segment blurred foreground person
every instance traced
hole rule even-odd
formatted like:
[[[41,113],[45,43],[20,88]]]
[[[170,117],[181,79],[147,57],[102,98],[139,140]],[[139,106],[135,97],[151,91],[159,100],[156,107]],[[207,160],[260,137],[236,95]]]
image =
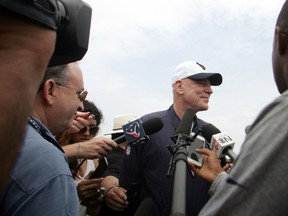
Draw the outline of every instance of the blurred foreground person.
[[[206,149],[199,150],[199,152],[206,154],[204,164],[201,168],[190,165],[197,174],[211,182],[210,192],[212,197],[199,214],[204,216],[213,215],[226,216],[237,215],[255,215],[259,216],[270,215],[287,215],[288,209],[287,203],[288,197],[288,187],[287,183],[288,179],[288,147],[287,143],[288,137],[288,89],[288,2],[285,1],[277,20],[274,36],[272,59],[274,77],[278,90],[281,95],[263,109],[249,129],[236,161],[230,175],[223,172],[219,169],[219,164],[216,162],[214,153]]]
[[[88,47],[91,15],[91,8],[80,0],[65,1],[65,7],[61,7],[65,13],[60,16],[60,12],[59,1],[53,0],[30,1],[14,0],[0,0],[0,100],[3,102],[0,109],[2,116],[0,123],[0,138],[1,142],[0,147],[0,156],[2,160],[0,167],[1,172],[0,187],[0,193],[1,193],[18,155],[23,134],[27,119],[31,112],[37,91],[49,62],[51,62],[55,56],[55,52],[61,55],[61,60],[56,58],[50,66],[60,65],[79,60],[83,57]],[[84,22],[81,22],[81,33],[77,32],[77,23],[75,17],[85,17]],[[56,41],[56,32],[59,27],[63,30],[57,32],[57,44]],[[85,14],[80,12],[84,10],[85,8]],[[69,34],[69,40],[65,37]],[[64,39],[64,44],[60,39]],[[66,19],[62,19],[64,15]]]
[[[0,138],[1,142],[0,149],[0,156],[2,159],[1,167],[0,190],[2,189],[13,167],[19,149],[27,119],[32,109],[33,104],[38,88],[48,64],[49,60],[53,53],[56,39],[56,31],[42,24],[21,16],[1,6],[0,0],[0,93],[0,100],[3,101],[1,108],[2,117],[0,121]]]

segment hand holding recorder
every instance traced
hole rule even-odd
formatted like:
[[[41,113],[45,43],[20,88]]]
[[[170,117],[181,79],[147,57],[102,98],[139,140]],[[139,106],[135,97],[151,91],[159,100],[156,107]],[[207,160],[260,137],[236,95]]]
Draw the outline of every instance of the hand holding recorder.
[[[221,165],[220,160],[217,156],[216,153],[206,148],[200,148],[202,149],[198,149],[194,150],[199,154],[202,154],[203,156],[203,161],[202,166],[197,166],[192,160],[188,158],[188,165],[190,168],[192,170],[198,175],[202,178],[210,182],[212,182],[216,177],[219,174],[224,170]]]

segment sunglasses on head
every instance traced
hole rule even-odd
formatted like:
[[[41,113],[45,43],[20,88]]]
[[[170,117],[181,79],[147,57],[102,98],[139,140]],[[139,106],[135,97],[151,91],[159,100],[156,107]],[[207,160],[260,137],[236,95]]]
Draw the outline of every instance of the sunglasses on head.
[[[80,133],[84,133],[88,131],[86,130],[89,130],[89,133],[93,136],[95,136],[97,133],[99,129],[98,126],[94,125],[90,125],[92,126],[87,126],[83,127],[80,131]]]

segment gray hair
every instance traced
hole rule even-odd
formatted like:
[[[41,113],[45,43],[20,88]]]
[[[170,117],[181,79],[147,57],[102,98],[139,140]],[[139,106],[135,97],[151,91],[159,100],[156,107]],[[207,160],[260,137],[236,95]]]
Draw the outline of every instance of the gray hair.
[[[56,83],[63,84],[65,80],[66,76],[66,70],[68,66],[67,64],[64,65],[51,67],[49,69],[48,67],[44,75],[44,77],[39,87],[38,92],[42,90],[46,81],[49,79],[51,79],[55,80]]]

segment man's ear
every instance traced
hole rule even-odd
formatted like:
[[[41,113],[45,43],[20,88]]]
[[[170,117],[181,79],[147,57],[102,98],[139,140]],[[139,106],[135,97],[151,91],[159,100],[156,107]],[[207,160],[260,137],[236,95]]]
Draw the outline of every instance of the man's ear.
[[[183,84],[182,80],[178,80],[174,83],[176,92],[178,92],[178,94],[182,94],[183,92]]]
[[[44,100],[50,105],[54,103],[55,97],[55,93],[57,86],[54,80],[50,79],[46,81],[43,88],[43,92]]]
[[[277,26],[275,29],[275,42],[276,48],[279,54],[280,55],[284,55],[286,54],[288,50],[287,51],[288,41],[288,33],[284,33],[280,28],[280,27]]]

